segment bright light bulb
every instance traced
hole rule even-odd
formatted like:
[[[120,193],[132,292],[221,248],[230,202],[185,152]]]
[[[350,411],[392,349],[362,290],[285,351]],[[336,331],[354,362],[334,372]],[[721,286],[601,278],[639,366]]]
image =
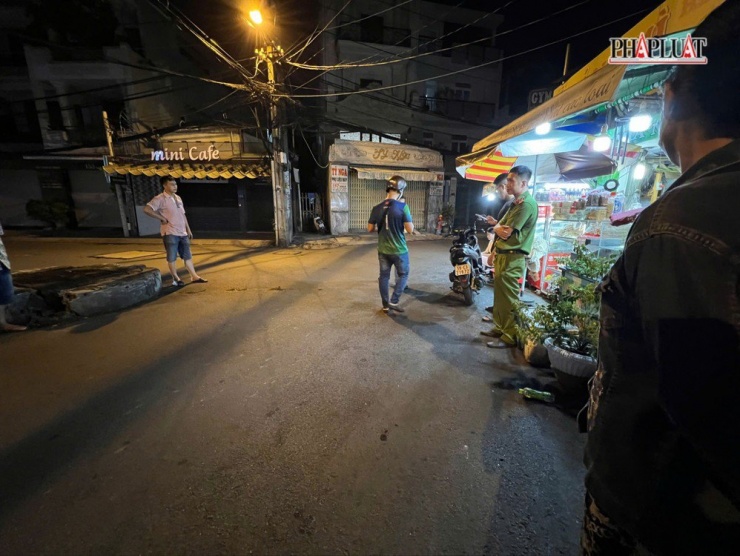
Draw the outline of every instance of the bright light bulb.
[[[489,201],[493,201],[495,199],[495,195],[493,194],[488,194],[487,196],[487,200]]]
[[[544,123],[539,125],[535,127],[535,133],[538,135],[545,135],[551,131],[551,125],[548,121]]]
[[[600,135],[595,138],[593,142],[593,150],[597,152],[604,152],[610,149],[611,145],[611,138],[607,135]]]
[[[646,173],[646,168],[645,164],[641,163],[638,163],[635,167],[633,171],[633,178],[639,180],[643,179]]]
[[[252,10],[250,11],[249,12],[249,16],[251,20],[254,24],[259,25],[263,23],[262,13],[258,10]]]
[[[648,114],[638,114],[638,115],[631,117],[629,121],[629,132],[643,132],[647,130],[651,127],[652,123],[652,117]]]

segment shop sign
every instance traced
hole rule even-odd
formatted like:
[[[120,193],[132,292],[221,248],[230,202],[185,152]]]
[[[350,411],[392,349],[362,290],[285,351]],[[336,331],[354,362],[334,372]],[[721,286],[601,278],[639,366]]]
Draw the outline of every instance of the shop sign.
[[[377,143],[354,141],[338,141],[330,148],[330,161],[345,162],[361,165],[372,166],[398,166],[412,168],[434,169],[443,167],[443,159],[441,154],[434,150],[406,145],[396,145],[384,143]]]
[[[342,165],[331,165],[331,191],[334,193],[348,193],[348,185],[349,167]]]
[[[191,161],[208,162],[221,159],[221,151],[212,144],[206,148],[202,146],[195,146],[188,148],[179,147],[181,148],[171,150],[166,148],[159,150],[151,150],[151,161]]]
[[[541,88],[539,89],[535,89],[529,92],[528,101],[528,110],[530,110],[534,107],[542,104],[553,97],[553,88]]]

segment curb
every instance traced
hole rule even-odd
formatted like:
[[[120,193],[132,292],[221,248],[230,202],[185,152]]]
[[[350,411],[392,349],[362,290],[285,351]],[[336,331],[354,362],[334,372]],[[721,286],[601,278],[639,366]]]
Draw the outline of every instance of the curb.
[[[158,269],[139,265],[120,266],[116,265],[94,265],[79,267],[49,267],[40,269],[21,271],[14,275],[17,290],[14,301],[9,307],[9,312],[18,322],[45,325],[76,318],[114,312],[157,298],[160,294],[162,283],[161,273]]]

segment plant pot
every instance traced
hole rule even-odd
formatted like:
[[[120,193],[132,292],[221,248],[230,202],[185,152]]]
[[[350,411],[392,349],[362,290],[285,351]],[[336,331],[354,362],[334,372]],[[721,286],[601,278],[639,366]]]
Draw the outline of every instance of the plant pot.
[[[543,344],[535,342],[531,340],[527,340],[523,349],[523,353],[526,361],[535,367],[542,368],[548,368],[551,366],[547,349]]]
[[[583,403],[579,402],[575,405],[579,405],[582,407],[587,400],[588,394],[588,386],[590,378],[574,376],[558,370],[554,369],[555,376],[560,386],[565,394],[573,398],[583,398]]]
[[[598,361],[594,358],[568,351],[554,344],[549,337],[544,343],[547,350],[551,366],[558,371],[570,376],[587,380],[595,373]]]

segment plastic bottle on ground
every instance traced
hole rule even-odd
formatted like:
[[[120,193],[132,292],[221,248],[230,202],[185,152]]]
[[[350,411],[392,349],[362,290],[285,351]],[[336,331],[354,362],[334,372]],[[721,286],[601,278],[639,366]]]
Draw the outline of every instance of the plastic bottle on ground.
[[[528,387],[526,388],[522,388],[518,390],[519,394],[529,399],[534,399],[542,401],[549,403],[553,403],[555,400],[555,396],[550,392],[542,391],[533,389]]]

